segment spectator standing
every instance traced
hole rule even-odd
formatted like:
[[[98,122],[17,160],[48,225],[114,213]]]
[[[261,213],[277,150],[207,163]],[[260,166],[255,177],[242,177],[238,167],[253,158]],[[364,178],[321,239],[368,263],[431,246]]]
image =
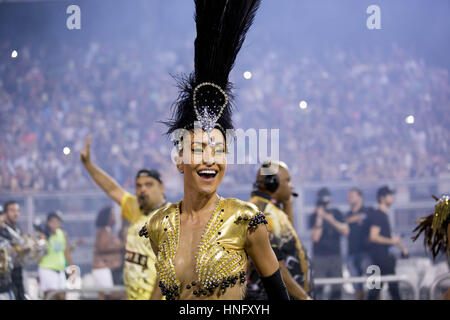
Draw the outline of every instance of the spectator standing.
[[[347,264],[351,277],[361,277],[364,273],[364,267],[367,263],[368,259],[367,251],[368,239],[368,233],[367,226],[368,216],[370,209],[363,205],[363,194],[361,190],[353,187],[348,193],[348,202],[351,208],[346,217],[346,222],[349,226],[347,261]],[[360,300],[364,300],[364,293],[362,283],[354,283],[355,295],[355,299]]]
[[[101,209],[97,216],[96,223],[97,230],[96,235],[92,272],[97,286],[104,288],[110,288],[121,283],[122,271],[122,258],[125,245],[118,236],[113,233],[112,229],[116,222],[112,211],[112,207],[106,207]],[[99,298],[102,299],[109,299],[113,297],[112,295],[105,295],[101,294]]]
[[[52,290],[61,290],[66,289],[66,278],[65,269],[66,265],[72,265],[72,260],[67,235],[61,228],[63,220],[62,213],[58,211],[50,212],[47,216],[46,224],[47,250],[47,254],[40,259],[38,266],[40,289],[45,298],[47,297]],[[65,300],[65,293],[61,293],[54,296],[58,300]]]
[[[312,230],[313,250],[313,273],[314,278],[338,277],[342,277],[342,260],[340,244],[340,239],[341,235],[348,235],[350,230],[348,225],[344,221],[342,213],[337,208],[331,208],[331,196],[330,192],[327,188],[323,188],[318,191],[316,207],[309,219],[309,225]],[[329,298],[333,300],[341,298],[341,285],[332,285],[331,293]],[[315,299],[323,299],[323,287],[316,287]]]
[[[377,200],[379,204],[378,208],[371,213],[368,221],[369,229],[369,250],[372,261],[372,263],[380,268],[381,275],[391,275],[395,274],[396,259],[391,251],[394,246],[398,246],[402,251],[402,256],[407,257],[408,252],[401,241],[400,237],[392,233],[389,218],[389,208],[393,205],[395,191],[387,186],[383,186],[377,190]],[[389,290],[392,300],[401,300],[399,287],[397,282],[391,282],[389,285]],[[376,300],[379,296],[381,287],[369,290],[368,300]]]

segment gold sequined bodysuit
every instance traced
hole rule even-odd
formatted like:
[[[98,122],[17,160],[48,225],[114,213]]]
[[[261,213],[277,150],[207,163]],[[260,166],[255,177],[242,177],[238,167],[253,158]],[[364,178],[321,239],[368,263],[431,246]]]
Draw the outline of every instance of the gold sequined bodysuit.
[[[174,260],[179,243],[180,231],[180,206],[181,202],[175,203],[165,208],[155,211],[149,218],[141,233],[142,236],[150,237],[152,241],[159,249],[155,265],[160,280],[159,285],[164,296],[169,300],[179,297],[181,290],[193,290],[194,295],[210,296],[217,290],[225,291],[227,287],[245,284],[245,271],[247,260],[245,249],[248,229],[257,227],[261,223],[267,224],[265,217],[253,204],[236,199],[230,198],[228,199],[221,199],[206,225],[197,249],[197,254],[195,258],[195,272],[198,280],[187,286],[178,279],[175,272]]]

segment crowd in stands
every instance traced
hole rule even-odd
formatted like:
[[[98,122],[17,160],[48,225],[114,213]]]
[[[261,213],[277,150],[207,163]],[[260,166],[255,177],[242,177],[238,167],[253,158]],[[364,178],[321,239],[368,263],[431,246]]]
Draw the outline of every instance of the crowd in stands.
[[[341,49],[320,53],[304,50],[297,52],[255,43],[237,60],[238,66],[230,78],[237,86],[235,126],[246,130],[250,128],[280,129],[279,157],[290,166],[293,179],[298,182],[341,181],[368,182],[383,179],[399,180],[434,177],[449,170],[450,148],[448,136],[450,121],[448,106],[450,91],[448,69],[428,65],[425,60],[394,45],[387,50]],[[120,44],[104,41],[91,42],[81,47],[63,43],[56,47],[44,42],[35,42],[17,49],[19,57],[11,59],[11,44],[7,41],[0,43],[0,53],[2,57],[0,64],[0,191],[70,191],[96,189],[82,168],[79,157],[88,135],[92,134],[92,151],[95,161],[126,188],[133,188],[134,175],[141,168],[157,168],[162,174],[169,187],[179,184],[179,176],[170,157],[172,145],[164,134],[165,126],[159,122],[170,117],[172,104],[178,95],[173,75],[192,71],[192,41],[181,41],[179,47],[144,46],[138,41],[131,39]],[[249,184],[254,180],[256,170],[246,170],[247,166],[230,166],[224,185]],[[253,78],[245,80],[242,76],[241,69],[250,70]],[[412,114],[415,123],[409,124],[404,120]],[[303,100],[307,102],[307,108],[301,109],[298,103]],[[63,154],[63,147],[71,148],[69,154]]]

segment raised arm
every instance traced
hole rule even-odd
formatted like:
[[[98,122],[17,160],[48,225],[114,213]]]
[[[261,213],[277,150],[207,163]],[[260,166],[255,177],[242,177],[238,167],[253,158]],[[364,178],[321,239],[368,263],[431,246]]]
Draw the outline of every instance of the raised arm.
[[[262,225],[255,228],[250,228],[247,235],[246,251],[252,260],[261,279],[266,290],[269,300],[290,300],[284,283],[281,276],[279,264],[270,244],[268,231],[266,227]]]
[[[90,155],[90,150],[91,136],[89,135],[87,139],[85,149],[81,153],[81,160],[84,166],[92,178],[99,187],[102,188],[105,193],[117,203],[120,205],[122,198],[126,192],[116,181],[100,168],[91,162]]]

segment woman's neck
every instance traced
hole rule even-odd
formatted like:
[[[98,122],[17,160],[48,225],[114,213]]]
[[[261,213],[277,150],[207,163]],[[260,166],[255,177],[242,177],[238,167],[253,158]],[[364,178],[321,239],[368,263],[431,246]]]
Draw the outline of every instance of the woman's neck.
[[[216,192],[210,194],[200,193],[189,189],[185,189],[184,197],[183,198],[181,211],[186,214],[195,216],[206,211],[209,212],[214,209],[217,204],[219,197]]]

